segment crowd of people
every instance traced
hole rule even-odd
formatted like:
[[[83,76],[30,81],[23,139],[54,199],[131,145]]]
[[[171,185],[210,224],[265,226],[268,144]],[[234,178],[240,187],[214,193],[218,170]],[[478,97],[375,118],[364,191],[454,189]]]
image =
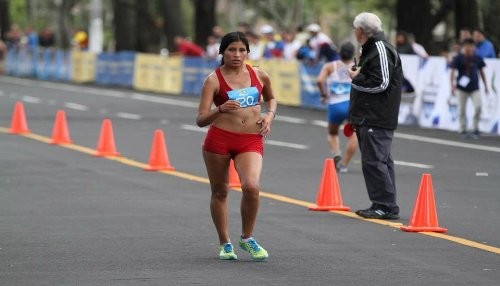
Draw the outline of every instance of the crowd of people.
[[[23,29],[17,24],[12,24],[10,28],[6,33],[3,43],[7,49],[19,49],[24,48],[28,49],[41,48],[54,48],[56,45],[56,38],[55,33],[52,27],[47,26],[38,31],[29,26]],[[88,49],[89,39],[88,33],[82,28],[77,28],[73,33],[71,40],[71,46],[75,49],[84,50]]]
[[[250,51],[248,56],[248,60],[256,60],[276,58],[287,60],[302,60],[308,63],[314,63],[322,60],[327,61],[332,61],[339,58],[336,46],[330,37],[321,31],[321,27],[317,24],[313,23],[306,27],[300,26],[295,30],[285,29],[278,33],[274,27],[268,24],[262,25],[257,32],[245,23],[239,23],[237,31],[243,33],[248,40]],[[176,37],[176,53],[187,56],[204,57],[211,59],[221,59],[219,52],[219,48],[222,37],[224,34],[223,30],[219,25],[212,28],[212,33],[207,39],[207,44],[205,48],[197,45],[188,39],[181,37]]]
[[[10,28],[5,35],[4,44],[8,49],[15,48],[31,48],[40,47],[47,48],[55,46],[55,36],[53,31],[51,27],[47,27],[43,28],[40,32],[35,31],[32,27],[27,27],[23,30],[20,26],[16,24],[12,24]]]

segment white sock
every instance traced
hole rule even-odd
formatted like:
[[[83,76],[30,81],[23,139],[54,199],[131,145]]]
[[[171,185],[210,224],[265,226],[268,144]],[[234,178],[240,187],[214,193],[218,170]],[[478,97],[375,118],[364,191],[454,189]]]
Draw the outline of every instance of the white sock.
[[[253,239],[253,237],[250,237],[246,238],[242,238],[243,243],[244,242],[247,242],[252,239]]]

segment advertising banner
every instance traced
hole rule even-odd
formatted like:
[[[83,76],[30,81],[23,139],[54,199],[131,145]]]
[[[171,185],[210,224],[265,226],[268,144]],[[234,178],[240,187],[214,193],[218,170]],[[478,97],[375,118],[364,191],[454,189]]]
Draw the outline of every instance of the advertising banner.
[[[96,55],[96,54],[92,52],[76,51],[76,50],[71,52],[71,75],[72,81],[80,83],[91,82],[95,81]]]

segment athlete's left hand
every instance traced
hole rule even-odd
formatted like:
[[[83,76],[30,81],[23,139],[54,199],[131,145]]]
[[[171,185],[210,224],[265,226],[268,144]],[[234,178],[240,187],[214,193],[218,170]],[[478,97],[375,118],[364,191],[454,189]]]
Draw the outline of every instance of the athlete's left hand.
[[[261,127],[259,131],[260,134],[264,136],[264,137],[268,135],[270,131],[271,123],[273,116],[273,114],[272,113],[268,113],[268,115],[263,117],[261,117],[261,119],[257,121],[257,124],[261,125]]]

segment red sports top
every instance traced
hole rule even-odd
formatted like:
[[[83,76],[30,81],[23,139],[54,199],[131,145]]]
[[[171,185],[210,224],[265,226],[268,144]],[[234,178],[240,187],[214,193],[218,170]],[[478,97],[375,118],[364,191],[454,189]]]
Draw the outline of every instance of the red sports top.
[[[216,106],[218,106],[228,101],[228,97],[227,92],[231,91],[232,89],[227,83],[224,78],[220,70],[220,66],[215,70],[219,83],[219,93],[215,95],[213,101]],[[251,86],[252,86],[256,87],[259,93],[259,101],[261,100],[262,96],[262,86],[260,82],[257,77],[256,73],[250,65],[246,64],[246,66],[249,72],[251,80]]]

